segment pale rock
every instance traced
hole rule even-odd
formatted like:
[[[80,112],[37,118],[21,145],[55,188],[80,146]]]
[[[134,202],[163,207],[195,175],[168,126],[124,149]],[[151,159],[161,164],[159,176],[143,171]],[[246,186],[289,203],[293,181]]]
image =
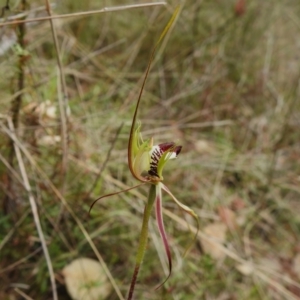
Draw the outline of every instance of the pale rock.
[[[103,269],[98,261],[88,258],[78,258],[73,261],[68,265],[64,268],[62,272],[65,278],[65,281],[69,294],[73,300],[102,300],[107,298],[111,290],[111,286],[105,274]]]

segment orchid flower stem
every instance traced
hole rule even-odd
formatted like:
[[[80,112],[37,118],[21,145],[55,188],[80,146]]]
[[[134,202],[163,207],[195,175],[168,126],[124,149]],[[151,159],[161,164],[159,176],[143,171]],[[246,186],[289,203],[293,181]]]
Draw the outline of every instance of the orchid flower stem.
[[[141,230],[140,237],[136,259],[134,271],[132,278],[128,296],[127,300],[131,300],[132,299],[135,286],[139,271],[141,265],[143,260],[147,244],[148,236],[148,224],[151,213],[156,197],[156,188],[154,184],[151,184],[150,186],[147,204],[146,204],[144,212],[143,221]]]

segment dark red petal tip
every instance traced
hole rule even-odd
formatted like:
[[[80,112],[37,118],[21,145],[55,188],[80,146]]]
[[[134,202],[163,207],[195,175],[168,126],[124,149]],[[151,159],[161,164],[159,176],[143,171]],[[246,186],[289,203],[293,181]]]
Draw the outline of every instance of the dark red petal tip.
[[[163,152],[167,151],[168,150],[173,147],[174,147],[175,144],[172,142],[168,142],[159,144],[158,145]]]
[[[182,146],[176,146],[174,150],[174,151],[176,154],[177,155],[181,152]]]
[[[183,146],[175,146],[175,143],[171,142],[165,142],[167,143],[162,143],[158,145],[160,148],[162,152],[166,152],[166,151],[170,150],[170,152],[175,152],[177,156],[181,151],[182,147]]]

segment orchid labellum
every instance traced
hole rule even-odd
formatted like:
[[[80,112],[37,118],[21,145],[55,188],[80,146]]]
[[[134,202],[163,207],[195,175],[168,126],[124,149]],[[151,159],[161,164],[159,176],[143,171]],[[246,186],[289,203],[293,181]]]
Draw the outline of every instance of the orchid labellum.
[[[132,277],[131,284],[128,295],[128,300],[132,299],[135,285],[139,271],[144,255],[146,248],[148,236],[148,223],[153,206],[155,206],[156,218],[159,230],[168,260],[169,268],[169,274],[168,279],[171,273],[172,267],[171,253],[164,227],[162,209],[162,190],[168,194],[182,210],[190,214],[196,219],[198,225],[198,219],[194,211],[179,201],[163,183],[163,177],[162,173],[164,167],[168,161],[176,158],[180,152],[182,147],[172,142],[161,143],[157,145],[153,145],[153,138],[143,141],[140,131],[141,125],[136,125],[137,114],[143,90],[155,52],[160,43],[170,28],[177,16],[180,8],[177,8],[166,26],[152,52],[148,65],[142,87],[139,94],[132,122],[128,146],[128,160],[129,168],[134,178],[140,181],[141,184],[125,190],[103,196],[96,200],[91,207],[91,209],[95,202],[103,198],[125,192],[144,184],[149,184],[150,188],[147,203],[145,207],[141,231],[134,272]]]

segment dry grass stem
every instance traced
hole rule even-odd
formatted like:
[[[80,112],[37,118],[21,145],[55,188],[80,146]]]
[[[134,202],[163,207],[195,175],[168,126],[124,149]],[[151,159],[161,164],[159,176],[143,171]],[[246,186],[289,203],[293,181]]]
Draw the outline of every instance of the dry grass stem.
[[[27,174],[20,149],[14,141],[16,140],[15,129],[11,120],[8,117],[8,121],[10,132],[5,128],[3,128],[14,143],[15,152],[19,167],[26,191],[27,191],[31,209],[36,227],[39,237],[43,250],[49,273],[50,280],[52,288],[53,298],[54,300],[58,299],[57,291],[54,273],[52,264],[47,245],[43,231],[41,225],[38,210]]]
[[[32,298],[27,295],[21,290],[19,288],[15,288],[14,291],[25,299],[28,300],[33,300],[33,298]]]
[[[59,107],[61,126],[62,155],[62,161],[61,174],[63,185],[61,186],[65,187],[65,180],[67,171],[68,155],[68,112],[69,108],[68,99],[68,95],[65,77],[64,67],[63,66],[61,57],[59,44],[58,40],[55,26],[53,21],[50,17],[49,22],[50,21],[52,35],[55,47],[57,61],[59,78],[58,91],[57,91]],[[51,7],[49,0],[45,0],[45,4],[47,13],[51,17],[52,16]]]
[[[153,2],[149,3],[137,4],[119,6],[109,7],[105,7],[99,10],[97,10],[67,14],[57,15],[53,16],[36,18],[24,20],[17,20],[9,22],[0,23],[0,27],[5,26],[26,23],[34,22],[51,20],[58,19],[71,18],[89,16],[96,14],[102,13],[115,12],[126,10],[136,9],[141,8],[166,5],[167,3],[163,1],[161,2]]]

